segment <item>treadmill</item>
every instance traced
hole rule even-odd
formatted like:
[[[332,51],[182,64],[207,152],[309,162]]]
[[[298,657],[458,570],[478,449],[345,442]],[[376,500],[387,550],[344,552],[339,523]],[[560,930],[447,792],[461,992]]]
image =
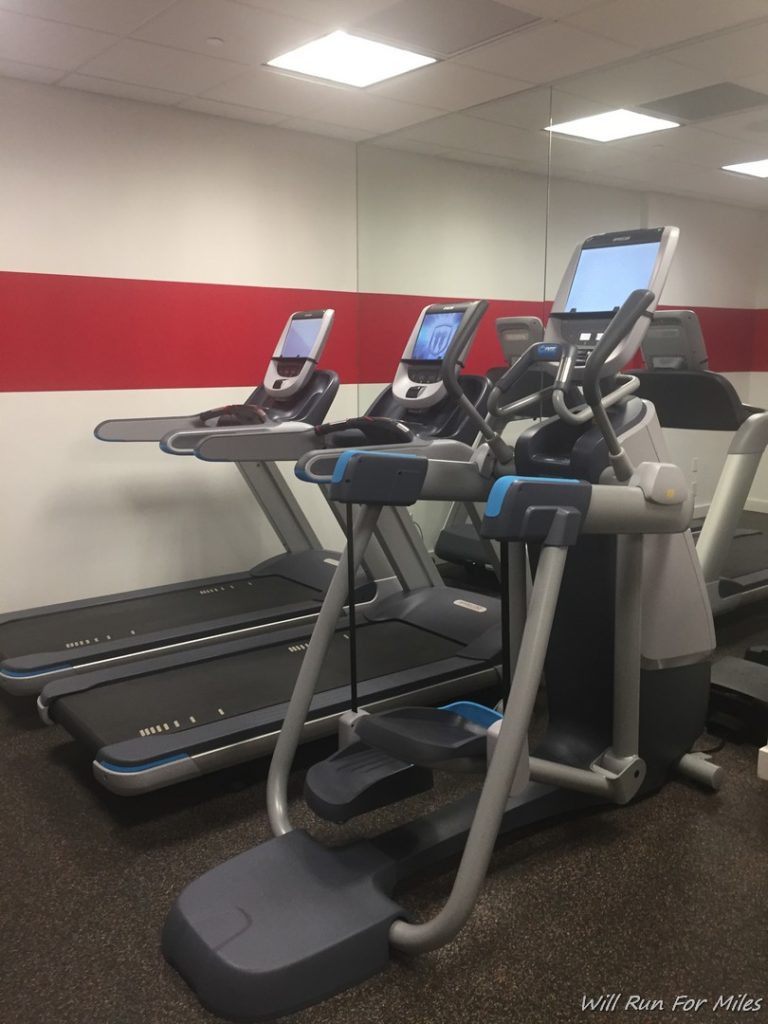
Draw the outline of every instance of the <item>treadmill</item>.
[[[768,412],[742,403],[730,381],[722,375],[709,371],[705,344],[696,314],[689,310],[668,310],[656,313],[641,347],[646,369],[633,371],[641,383],[638,395],[654,403],[662,427],[676,429],[728,431],[734,435],[706,517],[699,526],[697,548],[714,614],[720,614],[768,597],[768,516],[758,513],[745,513],[746,502],[768,441]]]
[[[114,665],[151,651],[205,642],[212,637],[315,615],[331,576],[336,553],[325,551],[275,463],[251,463],[237,467],[286,551],[246,571],[14,612],[0,616],[0,687],[15,695],[37,694],[47,682],[94,665]],[[185,431],[196,439],[243,424],[258,423],[263,430],[278,432],[322,423],[340,386],[337,373],[316,366],[332,329],[334,310],[298,311],[289,317],[268,365],[264,380],[241,405],[208,410],[196,415],[104,421],[95,428],[96,438],[108,442],[158,442],[170,454],[189,456],[193,450],[184,441]]]
[[[312,628],[301,622],[275,632],[228,638],[201,647],[159,652],[119,665],[104,666],[47,684],[37,702],[44,721],[60,723],[92,755],[95,778],[113,792],[126,795],[142,793],[260,756],[274,746]],[[388,589],[379,585],[373,598],[357,608],[358,686],[361,705],[382,710],[417,698],[423,703],[437,703],[499,682],[500,641],[499,600],[444,585],[406,508],[384,509],[374,538],[391,567]],[[392,386],[373,404],[376,414],[315,428],[291,425],[289,432],[268,431],[258,425],[232,428],[202,438],[193,450],[204,461],[262,462],[284,458],[289,440],[294,454],[302,444],[305,453],[328,447],[409,443],[418,451],[429,450],[435,458],[471,458],[477,431],[476,421],[449,396],[441,378],[443,355],[471,309],[470,302],[427,306],[421,313],[407,343]],[[335,632],[304,732],[305,740],[334,732],[338,717],[348,708],[350,643],[347,619],[343,616]],[[457,380],[471,407],[484,413],[490,388],[487,378],[461,373]],[[462,366],[473,339],[470,334],[460,361]],[[379,418],[385,409],[393,418]]]

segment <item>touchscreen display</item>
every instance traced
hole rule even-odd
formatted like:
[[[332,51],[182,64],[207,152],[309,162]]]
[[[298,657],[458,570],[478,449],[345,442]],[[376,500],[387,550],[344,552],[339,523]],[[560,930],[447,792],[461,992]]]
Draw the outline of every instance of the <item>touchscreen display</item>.
[[[621,305],[633,290],[648,288],[659,247],[659,241],[588,249],[581,251],[575,274],[564,310],[567,313],[609,313]]]
[[[280,355],[285,358],[306,358],[310,355],[318,337],[323,318],[315,317],[307,319],[292,319],[290,323]]]
[[[441,313],[435,312],[426,314],[423,321],[415,342],[411,358],[415,360],[430,361],[438,361],[443,359],[450,343],[453,338],[464,315],[464,310]]]

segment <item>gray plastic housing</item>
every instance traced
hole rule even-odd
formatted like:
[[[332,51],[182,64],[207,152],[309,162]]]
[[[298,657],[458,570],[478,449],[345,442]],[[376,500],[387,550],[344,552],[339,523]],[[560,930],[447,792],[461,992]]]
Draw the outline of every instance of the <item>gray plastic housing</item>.
[[[268,366],[264,377],[263,386],[266,392],[275,398],[280,399],[291,397],[302,389],[315,368],[325,346],[332,326],[335,313],[333,309],[308,311],[297,311],[290,316],[284,328]],[[315,324],[317,332],[307,353],[299,356],[286,354],[286,344],[292,329],[296,324],[308,322]]]
[[[709,365],[706,346],[698,319],[692,310],[665,310],[656,311],[641,346],[644,363],[648,370],[683,370],[706,371]]]
[[[592,236],[575,249],[555,297],[545,332],[544,342],[567,343],[577,347],[577,355],[570,382],[579,383],[583,379],[584,365],[590,353],[596,346],[612,318],[614,311],[597,311],[593,314],[568,312],[566,305],[583,249],[616,249],[617,260],[621,255],[621,248],[635,243],[658,241],[658,252],[648,280],[635,280],[627,290],[627,295],[634,289],[649,289],[656,297],[647,312],[653,314],[667,278],[679,237],[679,228],[671,226],[649,229],[635,229]],[[644,314],[604,363],[600,375],[601,379],[612,377],[628,364],[640,347],[648,327],[650,317]],[[557,364],[541,364],[553,377],[557,371]]]
[[[542,342],[544,338],[544,325],[538,317],[521,316],[521,317],[510,316],[497,318],[496,323],[496,331],[498,340],[503,352],[506,363],[510,365],[533,345]]]
[[[472,304],[466,300],[461,302],[428,305],[421,312],[412,330],[397,369],[392,387],[392,395],[399,401],[411,409],[419,409],[431,407],[446,398],[447,394],[440,370],[442,360],[421,360],[413,358],[418,338],[426,317],[432,314],[462,312],[463,316],[456,330],[460,330]],[[469,351],[474,340],[474,336],[470,336],[458,360],[458,372],[462,369]],[[422,380],[424,375],[435,379]]]

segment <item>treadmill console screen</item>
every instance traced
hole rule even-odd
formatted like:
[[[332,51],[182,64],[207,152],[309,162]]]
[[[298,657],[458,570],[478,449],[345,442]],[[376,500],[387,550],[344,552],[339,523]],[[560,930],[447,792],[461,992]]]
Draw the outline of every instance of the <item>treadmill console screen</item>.
[[[310,318],[292,318],[281,350],[278,358],[305,358],[309,357],[317,341],[322,323],[322,317],[314,317]]]
[[[443,359],[450,344],[464,316],[464,309],[455,311],[427,313],[424,317],[410,359],[422,361],[439,361]]]
[[[656,241],[630,244],[585,248],[581,251],[571,287],[563,313],[609,314],[619,307],[634,290],[649,286],[660,243]]]

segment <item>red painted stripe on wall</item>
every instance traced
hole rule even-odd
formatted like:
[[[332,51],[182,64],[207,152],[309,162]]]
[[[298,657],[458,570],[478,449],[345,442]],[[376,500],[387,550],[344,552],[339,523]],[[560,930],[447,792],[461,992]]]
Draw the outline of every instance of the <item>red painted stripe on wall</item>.
[[[0,272],[1,391],[35,391],[250,386],[260,379],[288,314],[298,309],[335,307],[337,319],[322,362],[338,371],[344,383],[380,382],[389,379],[417,316],[424,304],[458,298],[203,284]],[[719,371],[768,370],[768,310],[697,308],[709,351],[711,369]],[[495,318],[502,315],[544,316],[547,308],[543,302],[493,300],[481,326],[466,369],[478,373],[502,361],[494,329]]]
[[[750,369],[755,372],[763,372],[768,371],[768,309],[759,309],[754,311],[754,325],[753,340],[751,352]]]
[[[286,320],[292,311],[332,306],[336,311],[335,325],[326,350],[325,365],[335,368],[346,382],[357,380],[356,321],[357,297],[354,293],[50,275],[4,273],[0,275],[0,329],[3,335],[0,389],[6,391],[33,391],[251,386],[260,380]]]

